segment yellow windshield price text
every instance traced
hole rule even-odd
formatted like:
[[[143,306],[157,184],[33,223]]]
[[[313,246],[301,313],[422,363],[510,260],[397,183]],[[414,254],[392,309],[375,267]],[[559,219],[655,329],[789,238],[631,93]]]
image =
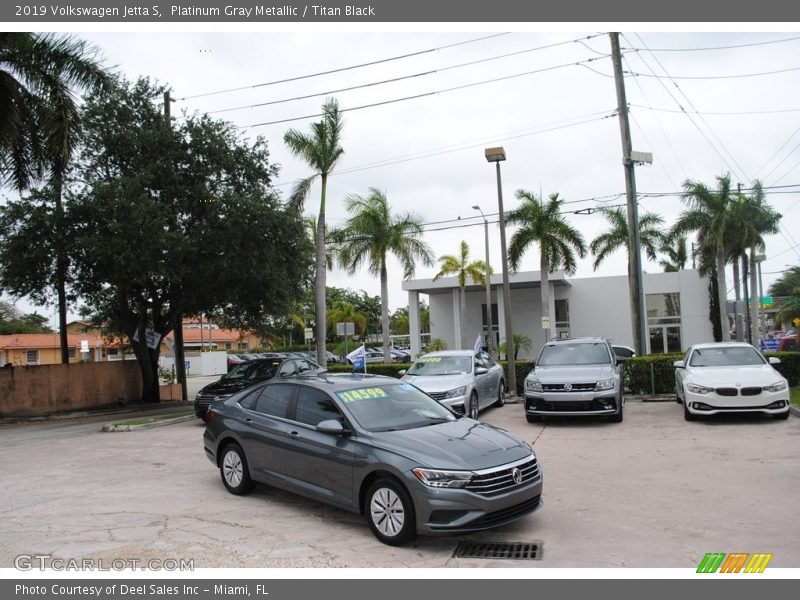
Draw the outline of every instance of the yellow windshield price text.
[[[363,400],[381,398],[387,398],[388,394],[381,388],[365,388],[361,389],[356,389],[337,393],[340,399],[346,402],[351,402],[357,400]]]

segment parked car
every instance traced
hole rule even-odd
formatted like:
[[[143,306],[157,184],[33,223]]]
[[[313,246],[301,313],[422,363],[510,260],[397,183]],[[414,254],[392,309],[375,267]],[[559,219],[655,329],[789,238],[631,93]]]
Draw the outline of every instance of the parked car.
[[[365,355],[367,363],[384,363],[384,357],[382,351],[374,350],[367,349]],[[353,364],[351,359],[346,358],[347,364]],[[392,358],[390,356],[390,362],[392,362]]]
[[[227,366],[228,372],[236,366],[248,360],[240,355],[236,354],[227,354]]]
[[[684,405],[684,416],[687,421],[696,420],[699,416],[735,412],[758,412],[768,414],[780,419],[787,419],[789,415],[789,388],[787,380],[771,366],[781,361],[773,356],[768,360],[751,345],[741,342],[693,344],[687,351],[684,360],[674,362],[677,401]]]
[[[788,335],[779,339],[778,344],[776,350],[777,352],[788,351],[800,351],[800,342],[799,344],[796,335]]]
[[[470,350],[435,351],[420,356],[407,371],[400,371],[402,381],[411,383],[458,414],[466,414],[473,419],[477,419],[480,411],[490,406],[503,406],[505,389],[504,371],[487,353]]]
[[[391,352],[394,362],[409,363],[411,362],[411,356],[410,352],[404,351],[397,348],[393,348],[390,352]]]
[[[469,533],[508,524],[542,507],[542,470],[531,447],[504,430],[457,415],[411,385],[394,378],[373,375],[327,374],[270,381],[213,404],[209,410],[204,436],[205,454],[220,471],[222,482],[231,494],[245,494],[257,481],[364,515],[376,538],[389,545],[400,545],[421,534]]]
[[[524,388],[526,417],[529,422],[539,421],[544,416],[606,415],[613,422],[623,421],[624,396],[620,365],[624,359],[617,357],[608,341],[603,338],[573,338],[568,340],[554,340],[545,344],[532,371],[526,376]]]
[[[291,357],[285,358],[276,357],[268,359],[259,359],[243,362],[237,365],[225,375],[215,382],[203,387],[196,395],[194,402],[195,414],[200,418],[205,418],[207,409],[214,400],[227,398],[236,393],[257,383],[277,377],[283,378],[305,373],[315,373],[325,371],[323,367],[308,359]]]
[[[635,349],[627,346],[620,345],[616,345],[612,344],[612,349],[617,357],[624,359],[635,357],[636,355]]]

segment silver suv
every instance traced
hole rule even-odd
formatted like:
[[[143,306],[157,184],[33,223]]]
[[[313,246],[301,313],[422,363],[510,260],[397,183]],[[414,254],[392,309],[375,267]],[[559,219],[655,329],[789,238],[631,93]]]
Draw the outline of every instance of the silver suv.
[[[608,341],[602,338],[576,338],[567,340],[551,341],[544,346],[533,371],[525,378],[525,411],[528,422],[539,421],[543,415],[561,416],[584,415],[604,415],[614,422],[622,422],[624,398],[620,365],[623,359],[618,359]]]

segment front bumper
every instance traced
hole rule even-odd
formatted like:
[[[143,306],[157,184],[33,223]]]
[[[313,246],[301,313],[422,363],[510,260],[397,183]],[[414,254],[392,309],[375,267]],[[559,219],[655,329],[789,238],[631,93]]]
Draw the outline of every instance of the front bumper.
[[[520,483],[498,493],[485,494],[468,489],[431,488],[419,482],[413,474],[409,474],[408,488],[413,498],[416,514],[417,533],[428,535],[436,535],[477,532],[511,523],[541,508],[543,504],[542,499],[543,479],[541,469],[537,462],[535,472]]]
[[[545,392],[539,393],[525,392],[525,411],[527,415],[540,416],[544,415],[557,416],[569,416],[580,415],[593,416],[614,415],[621,409],[616,390],[611,390],[600,392],[581,392],[571,393],[567,392],[549,393]]]
[[[790,406],[788,389],[777,392],[762,391],[758,394],[742,395],[740,390],[736,390],[736,395],[721,395],[715,390],[706,394],[700,394],[684,390],[684,402],[688,411],[696,415],[712,415],[726,413],[762,413],[772,415],[784,414],[789,411]],[[723,391],[731,394],[735,387],[728,392],[726,387]]]

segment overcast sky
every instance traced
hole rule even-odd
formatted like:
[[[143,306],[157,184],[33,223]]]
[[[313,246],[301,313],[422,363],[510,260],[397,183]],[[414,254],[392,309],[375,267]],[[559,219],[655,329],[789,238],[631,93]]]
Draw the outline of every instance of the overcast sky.
[[[273,161],[282,167],[275,186],[286,197],[294,181],[311,173],[309,167],[289,153],[281,138],[290,126],[307,132],[313,118],[268,125],[257,124],[317,114],[326,96],[335,96],[344,110],[375,103],[389,103],[344,113],[343,157],[329,181],[327,213],[330,226],[340,225],[347,217],[342,200],[346,194],[367,194],[369,186],[384,190],[395,212],[413,211],[427,224],[425,237],[436,257],[456,253],[461,239],[468,240],[474,259],[484,258],[483,226],[472,206],[478,205],[496,221],[497,201],[494,167],[484,159],[484,147],[503,145],[509,158],[502,165],[505,210],[516,207],[515,190],[561,194],[569,211],[624,203],[624,176],[608,35],[592,31],[515,31],[493,26],[483,31],[346,33],[331,31],[197,33],[193,32],[73,31],[99,46],[107,64],[131,79],[143,74],[170,85],[177,100],[172,113],[230,110],[214,114],[268,140]],[[767,238],[767,260],[763,266],[765,289],[786,267],[800,262],[800,33],[768,31],[757,33],[644,33],[630,30],[621,39],[626,75],[634,150],[653,152],[653,165],[636,169],[638,192],[678,193],[687,178],[714,185],[716,176],[729,172],[733,182],[747,188],[756,177],[767,186],[792,186],[768,191],[770,204],[783,215],[781,234]],[[657,211],[671,226],[683,206],[679,194],[640,198],[640,212]],[[594,273],[591,255],[579,263],[576,277],[625,274],[626,255],[618,251]],[[353,279],[338,269],[328,275],[328,284],[380,294],[379,283],[365,272]],[[568,214],[567,219],[590,241],[607,227],[602,216]],[[407,304],[398,263],[389,263],[391,310]],[[272,85],[262,84],[414,53],[418,54],[364,67]],[[498,273],[500,250],[498,226],[490,226],[491,262]],[[305,212],[316,215],[319,203],[319,186],[312,188]],[[538,270],[539,258],[535,249],[524,256],[523,270]],[[416,277],[433,277],[438,268],[419,266]],[[395,82],[345,91],[333,91],[398,78]],[[311,95],[318,96],[257,107],[252,105]],[[660,272],[659,265],[645,260],[645,271]]]

